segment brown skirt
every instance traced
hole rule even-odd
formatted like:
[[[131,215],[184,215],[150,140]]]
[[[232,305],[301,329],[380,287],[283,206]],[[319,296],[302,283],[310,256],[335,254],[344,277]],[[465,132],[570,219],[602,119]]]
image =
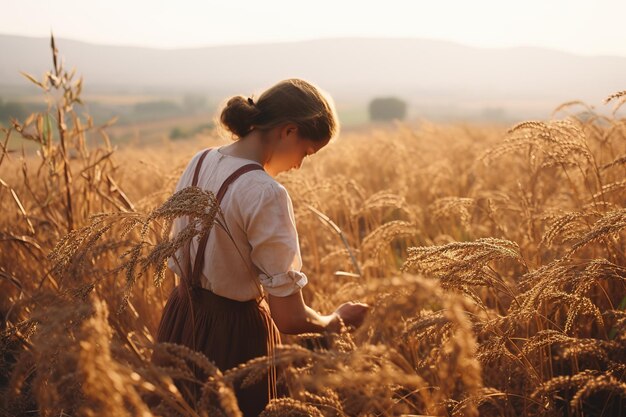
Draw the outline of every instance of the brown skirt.
[[[223,372],[256,357],[267,355],[268,325],[274,328],[274,345],[281,344],[280,334],[270,314],[269,307],[265,299],[258,303],[255,299],[243,302],[220,296],[209,290],[198,287],[189,287],[182,281],[171,292],[163,311],[157,334],[157,342],[168,342],[181,344],[204,354]],[[234,384],[235,393],[240,408],[244,416],[258,416],[268,403],[270,389],[267,377],[263,377],[260,381],[244,388],[239,387],[240,381]],[[194,383],[192,387],[182,381],[174,379],[181,392],[191,405],[195,405],[199,397],[200,386]],[[282,380],[276,387],[276,393],[278,397],[288,396],[288,392]],[[189,300],[191,295],[195,325],[192,319]]]

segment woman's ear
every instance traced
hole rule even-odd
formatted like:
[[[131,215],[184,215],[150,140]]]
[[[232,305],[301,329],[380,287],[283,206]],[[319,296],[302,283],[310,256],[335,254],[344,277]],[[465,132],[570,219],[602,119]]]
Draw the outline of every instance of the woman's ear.
[[[298,126],[294,123],[287,123],[281,130],[280,139],[283,139],[283,137],[287,137],[291,134],[296,134],[298,130]]]

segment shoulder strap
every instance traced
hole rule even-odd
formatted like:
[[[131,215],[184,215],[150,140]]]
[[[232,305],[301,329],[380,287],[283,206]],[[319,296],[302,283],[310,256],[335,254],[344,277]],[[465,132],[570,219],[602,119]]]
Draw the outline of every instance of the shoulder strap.
[[[200,169],[204,160],[206,156],[211,150],[213,148],[207,148],[201,155],[196,164],[192,181],[191,186],[197,186]],[[190,242],[185,243],[185,250],[186,254],[184,262],[185,266],[185,271],[183,271],[183,278],[186,279],[190,276],[191,268],[191,263],[189,249],[190,251]]]
[[[204,264],[204,253],[211,229],[210,228],[209,232],[202,236],[198,248],[194,262],[193,270],[191,270],[191,287],[200,286],[200,282],[199,278]],[[239,168],[228,177],[221,186],[216,196],[217,204],[220,205],[221,201],[229,186],[233,182],[240,176],[247,172],[255,170],[263,170],[263,167],[257,164],[247,164]]]
[[[198,179],[200,169],[203,162],[203,161],[212,148],[208,148],[203,152],[198,161],[196,165],[192,182],[192,185],[196,187]]]

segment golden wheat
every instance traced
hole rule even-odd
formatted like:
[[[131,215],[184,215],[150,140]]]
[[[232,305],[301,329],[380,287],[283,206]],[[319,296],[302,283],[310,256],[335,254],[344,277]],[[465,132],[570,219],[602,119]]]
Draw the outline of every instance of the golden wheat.
[[[182,346],[154,342],[158,318],[176,278],[165,266],[168,258],[193,237],[226,225],[212,194],[192,186],[173,194],[176,181],[191,156],[200,148],[224,142],[219,136],[184,143],[155,145],[150,149],[114,149],[106,131],[111,122],[96,127],[89,116],[77,113],[83,84],[60,66],[53,43],[53,67],[42,80],[26,76],[47,95],[69,91],[47,110],[13,122],[0,139],[0,246],[0,312],[5,322],[0,337],[1,413],[21,416],[35,409],[42,415],[240,416],[233,386],[249,384],[266,376],[272,358],[284,372],[280,376],[290,395],[270,402],[262,415],[326,415],[550,416],[619,415],[626,400],[626,299],[625,190],[626,121],[617,113],[626,98],[623,90],[605,99],[616,103],[611,116],[598,115],[592,106],[575,100],[556,107],[551,120],[521,122],[507,129],[494,125],[396,123],[370,132],[343,132],[341,140],[324,148],[298,171],[279,175],[293,199],[304,269],[311,278],[304,294],[307,304],[324,313],[352,298],[373,306],[360,329],[332,334],[285,335],[273,358],[257,357],[221,373],[207,357]],[[197,404],[187,403],[180,381],[196,385],[202,392]],[[169,236],[173,219],[189,215],[191,224],[178,236]],[[31,141],[38,153],[15,152],[15,140]],[[568,108],[564,120],[553,117]]]

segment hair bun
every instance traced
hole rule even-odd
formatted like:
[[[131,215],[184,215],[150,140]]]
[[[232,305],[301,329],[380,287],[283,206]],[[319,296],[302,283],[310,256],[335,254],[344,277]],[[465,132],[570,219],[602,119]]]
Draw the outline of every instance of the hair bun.
[[[254,118],[258,115],[258,110],[254,104],[254,101],[250,98],[246,99],[240,95],[229,99],[220,116],[220,120],[226,129],[239,137],[243,137],[251,130]]]
[[[218,125],[240,138],[245,137],[252,129],[266,132],[282,124],[291,123],[297,125],[299,136],[302,138],[326,143],[339,132],[339,123],[332,97],[315,85],[305,80],[298,78],[291,78],[280,81],[263,92],[255,103],[252,96],[237,95],[230,98],[221,112]]]

